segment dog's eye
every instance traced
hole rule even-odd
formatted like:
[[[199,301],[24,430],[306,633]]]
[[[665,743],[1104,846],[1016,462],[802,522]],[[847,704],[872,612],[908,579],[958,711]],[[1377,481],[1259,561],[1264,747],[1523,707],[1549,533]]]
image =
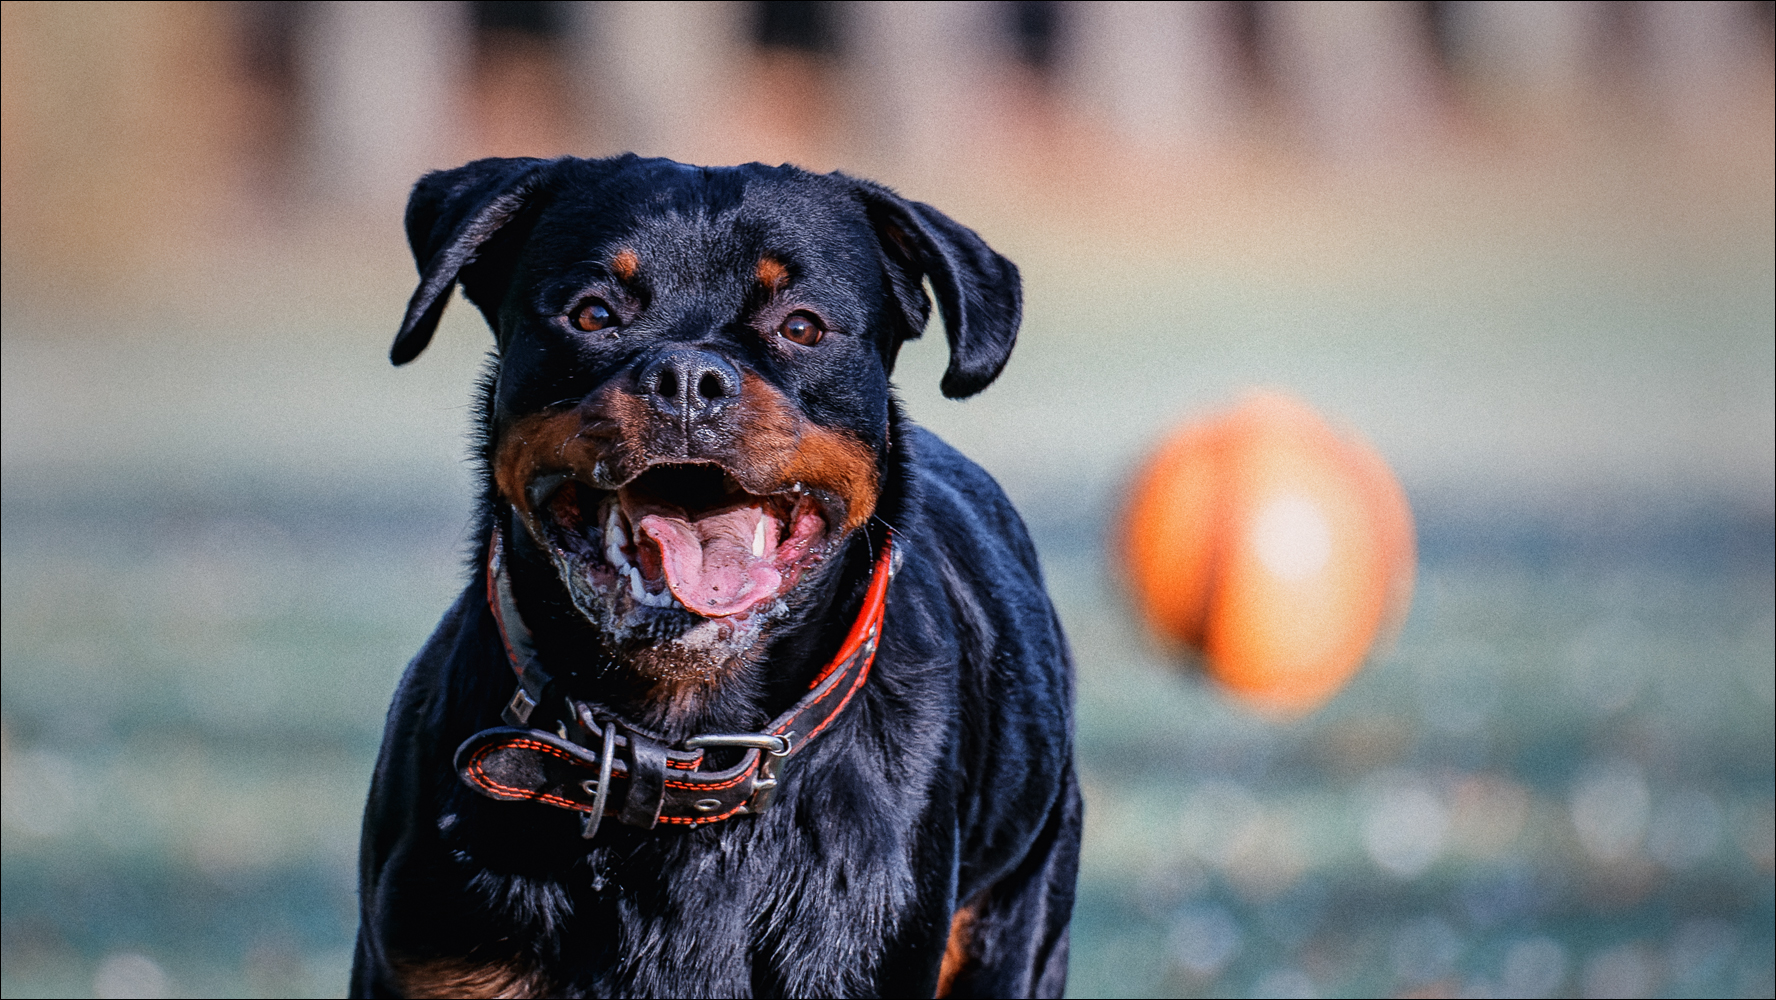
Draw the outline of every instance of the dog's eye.
[[[594,298],[585,301],[577,309],[573,318],[574,325],[582,331],[591,332],[608,328],[617,325],[616,313],[602,300]]]
[[[818,321],[806,313],[796,312],[787,317],[776,331],[783,337],[795,343],[805,346],[813,346],[821,340],[825,331]]]

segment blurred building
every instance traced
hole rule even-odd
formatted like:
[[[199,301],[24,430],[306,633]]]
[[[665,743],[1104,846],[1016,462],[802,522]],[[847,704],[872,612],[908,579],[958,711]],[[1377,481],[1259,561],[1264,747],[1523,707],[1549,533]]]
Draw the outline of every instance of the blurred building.
[[[760,159],[869,172],[905,184],[938,183],[961,172],[992,176],[995,185],[1076,183],[1132,163],[1187,175],[1279,155],[1348,171],[1456,146],[1561,145],[1626,123],[1659,143],[1717,145],[1769,107],[1771,3],[1419,2],[844,2],[558,3],[504,0],[497,2],[4,4],[4,254],[8,278],[145,262],[235,230],[282,225],[318,211],[352,216],[398,204],[418,173],[486,155],[602,155],[629,150],[713,163]]]

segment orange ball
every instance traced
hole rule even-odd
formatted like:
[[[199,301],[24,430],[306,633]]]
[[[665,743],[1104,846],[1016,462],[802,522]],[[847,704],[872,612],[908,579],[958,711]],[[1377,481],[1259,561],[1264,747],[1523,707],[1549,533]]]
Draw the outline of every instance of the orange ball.
[[[1358,671],[1377,639],[1396,630],[1409,604],[1415,563],[1414,531],[1408,502],[1385,462],[1365,444],[1335,432],[1306,405],[1284,395],[1252,396],[1227,413],[1185,426],[1169,437],[1134,481],[1121,545],[1137,605],[1157,633],[1200,652],[1208,674],[1250,703],[1285,713],[1303,713],[1328,699]]]

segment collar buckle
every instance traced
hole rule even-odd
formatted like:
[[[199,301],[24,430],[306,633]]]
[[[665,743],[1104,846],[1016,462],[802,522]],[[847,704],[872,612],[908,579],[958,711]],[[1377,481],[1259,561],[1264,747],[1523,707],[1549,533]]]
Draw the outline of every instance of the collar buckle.
[[[724,746],[754,748],[761,751],[759,766],[754,772],[750,795],[745,802],[745,812],[752,814],[764,813],[774,799],[779,785],[779,772],[783,762],[795,749],[794,739],[796,734],[792,731],[781,735],[769,733],[711,734],[693,736],[681,744],[687,750]]]

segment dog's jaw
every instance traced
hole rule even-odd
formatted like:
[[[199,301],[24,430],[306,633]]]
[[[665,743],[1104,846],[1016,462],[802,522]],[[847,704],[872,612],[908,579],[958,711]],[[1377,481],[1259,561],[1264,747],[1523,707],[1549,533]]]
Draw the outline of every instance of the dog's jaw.
[[[558,474],[538,476],[527,491],[537,502],[513,510],[537,547],[546,553],[575,608],[602,635],[608,654],[649,677],[679,681],[715,681],[760,645],[770,626],[787,615],[795,589],[826,560],[841,538],[829,529],[833,511],[801,483],[765,497],[750,493],[718,466],[662,463],[617,489],[605,490]]]

